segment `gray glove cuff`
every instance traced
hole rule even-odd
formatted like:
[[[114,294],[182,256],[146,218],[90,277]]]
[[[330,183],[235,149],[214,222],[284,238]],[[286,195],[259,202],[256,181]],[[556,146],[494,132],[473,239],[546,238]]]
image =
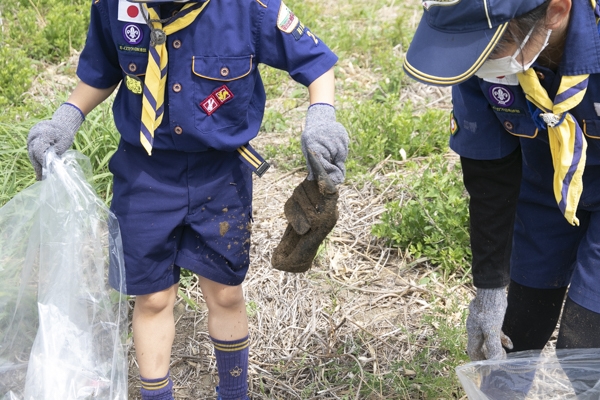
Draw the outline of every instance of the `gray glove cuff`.
[[[84,121],[85,117],[82,111],[76,106],[70,103],[65,102],[56,110],[51,119],[61,124],[67,132],[72,133],[74,136]]]
[[[325,122],[336,122],[336,111],[333,105],[325,103],[315,103],[309,106],[306,117],[306,129],[310,128],[314,123],[314,125],[319,124]]]
[[[478,288],[475,297],[471,303],[472,308],[479,312],[483,312],[488,309],[496,310],[502,307],[505,310],[507,302],[505,287],[488,289]]]

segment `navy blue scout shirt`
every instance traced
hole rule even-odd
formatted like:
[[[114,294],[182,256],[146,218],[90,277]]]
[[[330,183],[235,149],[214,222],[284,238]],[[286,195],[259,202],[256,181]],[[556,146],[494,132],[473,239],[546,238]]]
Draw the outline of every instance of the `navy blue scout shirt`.
[[[527,167],[527,157],[536,158],[540,153],[549,154],[548,134],[546,130],[538,130],[533,121],[522,90],[518,84],[510,85],[493,83],[474,77],[469,80],[452,88],[453,108],[453,116],[451,126],[453,133],[450,139],[450,147],[462,157],[477,160],[495,160],[506,157],[520,146],[524,159],[524,171],[532,166]],[[547,91],[551,99],[555,97],[562,75],[590,74],[587,92],[582,102],[571,111],[585,133],[588,145],[586,166],[600,165],[600,38],[593,11],[588,0],[574,0],[572,8],[562,61],[556,73],[536,63],[533,65],[542,85]],[[472,242],[474,286],[492,288],[506,285],[508,278],[505,274],[498,274],[498,265],[476,265],[475,259],[489,259],[492,252],[498,253],[497,259],[503,258],[498,254],[505,251],[502,247],[493,250],[476,248]],[[505,215],[496,215],[492,218],[511,220],[513,216]],[[498,196],[497,201],[504,202],[503,196]],[[494,224],[491,220],[485,223]],[[479,234],[472,232],[471,236]],[[510,231],[503,234],[510,235]]]
[[[247,143],[257,135],[263,117],[266,97],[257,65],[261,63],[287,71],[295,81],[307,86],[337,63],[337,56],[319,39],[279,0],[212,0],[191,25],[166,37],[169,58],[167,82],[165,92],[165,115],[161,124],[156,130],[153,148],[192,152],[212,149],[231,151]],[[108,88],[124,80],[115,98],[113,110],[116,127],[125,141],[140,147],[140,131],[142,100],[141,90],[148,59],[150,31],[141,14],[136,12],[138,6],[125,0],[93,0],[90,25],[85,46],[80,57],[77,74],[84,83],[96,88]],[[210,106],[210,96],[221,88],[223,102],[215,109]],[[168,2],[166,7],[158,8],[162,20],[173,15],[164,8],[177,6]]]

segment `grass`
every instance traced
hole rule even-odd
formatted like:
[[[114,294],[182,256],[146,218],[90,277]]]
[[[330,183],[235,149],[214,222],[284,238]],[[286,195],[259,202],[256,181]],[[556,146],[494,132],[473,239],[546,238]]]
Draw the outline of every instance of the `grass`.
[[[447,286],[464,280],[470,257],[468,241],[466,197],[460,179],[460,170],[447,161],[448,115],[446,110],[426,107],[427,99],[406,101],[402,96],[413,84],[402,72],[402,55],[408,46],[414,29],[410,17],[416,9],[409,4],[396,5],[390,0],[331,2],[291,0],[285,2],[299,18],[341,57],[336,69],[337,81],[337,118],[350,132],[351,139],[347,170],[347,185],[356,185],[376,179],[373,172],[385,159],[390,163],[384,172],[396,178],[393,193],[380,223],[372,227],[374,233],[414,259],[426,258],[429,265],[438,266]],[[5,0],[0,6],[0,88],[0,199],[0,207],[17,193],[35,182],[26,149],[27,132],[38,121],[49,118],[58,104],[66,99],[68,93],[60,90],[42,98],[23,94],[37,91],[34,78],[50,66],[61,66],[60,73],[73,75],[73,68],[64,66],[74,50],[79,51],[83,44],[88,18],[89,1],[80,0]],[[303,389],[306,396],[328,388],[321,383],[348,386],[348,398],[354,398],[357,390],[362,398],[460,398],[461,390],[453,371],[455,366],[466,361],[465,348],[464,317],[457,303],[445,307],[433,309],[423,321],[424,330],[429,332],[426,342],[415,332],[405,332],[410,343],[420,343],[421,348],[413,359],[400,361],[389,370],[377,370],[372,362],[365,362],[365,347],[371,339],[367,334],[355,336],[333,354],[330,363],[314,367],[325,379]],[[280,143],[267,144],[263,155],[285,171],[303,167],[299,137],[308,100],[306,88],[290,80],[287,73],[260,66],[269,101],[261,129],[262,133],[279,134],[284,138]],[[107,166],[119,140],[110,109],[112,103],[108,100],[90,114],[76,138],[75,148],[90,157],[94,172],[92,183],[100,196],[108,205],[112,197],[112,178]],[[248,313],[255,315],[258,304],[248,303]],[[181,291],[188,306],[194,308],[196,303]],[[432,284],[430,276],[420,284]],[[451,320],[447,319],[448,314],[459,316]]]

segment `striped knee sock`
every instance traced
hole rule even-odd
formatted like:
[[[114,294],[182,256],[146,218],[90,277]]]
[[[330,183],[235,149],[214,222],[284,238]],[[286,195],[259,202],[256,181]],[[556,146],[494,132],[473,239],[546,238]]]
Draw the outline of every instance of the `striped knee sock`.
[[[214,347],[219,378],[219,395],[222,400],[232,400],[247,399],[247,395],[248,385],[247,381],[249,342],[248,335],[244,338],[233,341],[225,341],[217,340],[211,337]]]
[[[142,400],[173,400],[173,392],[172,394],[173,383],[170,377],[168,372],[164,378],[154,379],[147,379],[140,376],[142,386],[141,391]]]

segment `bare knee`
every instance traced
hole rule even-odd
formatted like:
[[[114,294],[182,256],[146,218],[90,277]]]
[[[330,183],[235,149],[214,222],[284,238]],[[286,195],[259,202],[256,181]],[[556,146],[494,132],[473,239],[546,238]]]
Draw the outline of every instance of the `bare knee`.
[[[146,295],[140,295],[136,296],[135,305],[135,311],[139,313],[148,314],[159,314],[166,311],[172,311],[176,299],[177,285],[170,288],[159,292]]]
[[[245,302],[242,287],[241,285],[235,286],[229,286],[210,281],[201,283],[203,295],[209,309],[219,308],[224,309],[236,309],[244,306]]]

